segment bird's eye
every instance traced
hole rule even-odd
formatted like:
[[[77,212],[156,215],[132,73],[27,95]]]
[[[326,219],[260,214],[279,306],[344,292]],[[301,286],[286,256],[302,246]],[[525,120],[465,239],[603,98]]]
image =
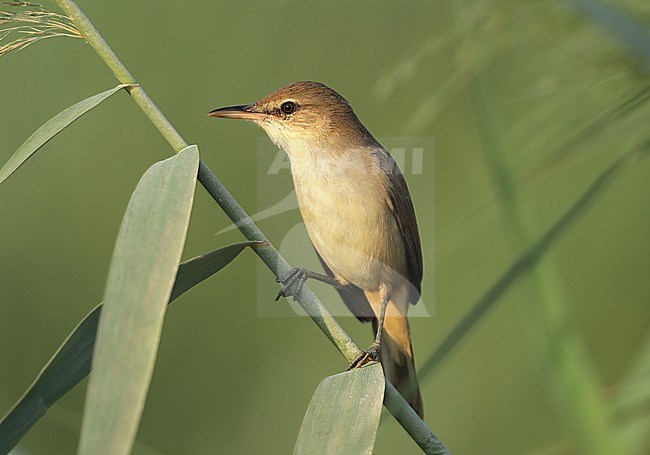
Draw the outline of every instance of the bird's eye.
[[[280,107],[282,113],[287,114],[291,114],[296,111],[297,106],[295,102],[289,101],[285,101]]]

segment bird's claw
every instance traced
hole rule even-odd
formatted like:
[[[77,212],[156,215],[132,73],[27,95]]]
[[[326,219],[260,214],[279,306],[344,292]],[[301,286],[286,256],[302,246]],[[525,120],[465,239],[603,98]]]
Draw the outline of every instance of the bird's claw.
[[[350,365],[348,371],[362,367],[368,363],[379,359],[380,349],[380,344],[373,342],[369,348],[365,351],[360,354]]]
[[[303,268],[292,268],[284,278],[279,278],[275,281],[284,285],[283,286],[278,293],[275,299],[276,302],[282,297],[294,297],[300,290],[308,277],[308,271]]]

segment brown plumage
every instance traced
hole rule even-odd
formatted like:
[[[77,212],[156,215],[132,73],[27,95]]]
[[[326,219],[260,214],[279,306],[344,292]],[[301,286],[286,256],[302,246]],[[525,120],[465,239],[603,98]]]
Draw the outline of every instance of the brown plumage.
[[[331,281],[343,286],[337,288],[348,308],[363,322],[372,321],[375,334],[380,331],[380,359],[388,379],[419,414],[423,415],[422,401],[416,376],[407,313],[409,305],[419,300],[423,271],[421,247],[413,204],[403,175],[391,156],[362,124],[347,101],[334,90],[318,82],[304,81],[290,84],[249,105],[224,108],[210,112],[211,116],[251,120],[262,127],[274,143],[288,153],[300,211],[310,238]],[[326,281],[326,277],[310,272],[308,276]],[[383,307],[385,311],[383,329],[379,326]],[[375,342],[368,351],[379,347]]]

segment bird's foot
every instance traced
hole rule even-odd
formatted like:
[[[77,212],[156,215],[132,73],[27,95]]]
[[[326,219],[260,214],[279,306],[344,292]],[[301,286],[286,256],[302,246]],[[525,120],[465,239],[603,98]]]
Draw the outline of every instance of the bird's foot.
[[[349,366],[348,371],[361,367],[372,361],[376,361],[379,359],[380,349],[380,344],[376,342],[373,342],[368,349],[357,357]]]
[[[294,268],[289,271],[286,277],[276,279],[276,282],[280,283],[284,286],[280,290],[275,299],[277,302],[282,297],[294,297],[300,290],[305,282],[309,277],[309,271],[304,268]]]

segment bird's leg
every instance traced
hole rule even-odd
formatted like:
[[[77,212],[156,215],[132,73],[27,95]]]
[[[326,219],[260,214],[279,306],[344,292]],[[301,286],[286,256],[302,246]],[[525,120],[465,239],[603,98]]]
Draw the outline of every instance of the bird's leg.
[[[276,279],[276,282],[283,284],[283,285],[276,297],[276,301],[283,297],[294,296],[299,292],[306,280],[310,278],[338,287],[347,285],[348,283],[337,278],[311,271],[304,268],[294,268],[289,271],[286,277]]]
[[[391,296],[390,292],[385,292],[385,294],[382,298],[381,304],[381,308],[377,331],[375,339],[368,349],[357,357],[349,366],[348,371],[357,368],[359,368],[371,361],[375,361],[379,359],[382,332],[388,304]]]

